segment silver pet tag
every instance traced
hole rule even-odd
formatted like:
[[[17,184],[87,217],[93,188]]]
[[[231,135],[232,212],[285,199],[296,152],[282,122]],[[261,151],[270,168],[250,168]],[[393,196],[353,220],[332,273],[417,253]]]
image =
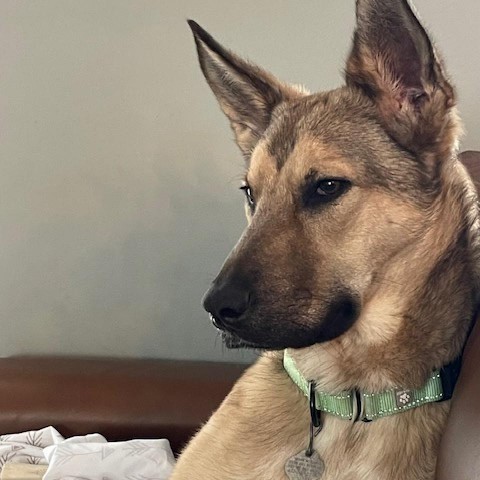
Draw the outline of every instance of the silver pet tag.
[[[285,472],[290,480],[319,480],[323,474],[325,469],[324,463],[320,456],[313,448],[314,439],[322,429],[322,425],[319,413],[316,407],[315,385],[314,382],[309,382],[309,397],[310,417],[309,442],[306,450],[302,451],[288,460],[285,465]]]
[[[290,480],[320,480],[325,468],[324,463],[316,451],[314,451],[310,457],[306,455],[305,451],[302,451],[289,459],[285,465],[285,472],[289,479]]]

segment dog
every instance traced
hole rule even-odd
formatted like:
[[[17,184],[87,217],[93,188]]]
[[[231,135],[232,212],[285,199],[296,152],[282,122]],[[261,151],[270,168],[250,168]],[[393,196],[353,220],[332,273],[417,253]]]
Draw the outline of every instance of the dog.
[[[445,424],[462,351],[479,303],[479,212],[475,188],[457,156],[461,125],[456,108],[456,94],[430,38],[406,0],[357,0],[354,40],[345,68],[345,85],[332,91],[312,94],[299,87],[284,84],[270,74],[226,49],[196,23],[189,21],[195,39],[201,69],[230,124],[247,166],[244,181],[248,226],[204,298],[204,305],[229,348],[251,348],[263,351],[257,362],[247,370],[215,413],[182,452],[171,480],[434,480],[438,446]],[[341,414],[340,402],[344,402],[349,413]],[[439,390],[431,389],[428,382],[437,382]],[[373,398],[388,406],[369,404]]]

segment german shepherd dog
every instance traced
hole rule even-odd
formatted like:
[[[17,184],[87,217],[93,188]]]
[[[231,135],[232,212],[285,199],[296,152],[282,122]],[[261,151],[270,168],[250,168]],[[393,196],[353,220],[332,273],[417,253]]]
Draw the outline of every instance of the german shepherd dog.
[[[356,29],[345,69],[345,85],[331,91],[311,94],[300,88],[283,84],[270,74],[224,48],[196,23],[190,20],[202,70],[232,128],[247,165],[244,181],[248,226],[204,298],[204,305],[229,348],[247,347],[265,351],[256,363],[242,376],[226,399],[181,455],[171,480],[316,480],[433,480],[438,447],[449,409],[449,401],[433,402],[368,422],[347,420],[322,412],[322,428],[318,435],[309,435],[312,426],[308,399],[287,374],[282,363],[285,348],[304,378],[318,391],[333,394],[354,389],[367,392],[420,388],[432,373],[460,355],[479,301],[479,215],[474,185],[457,157],[460,123],[457,115],[455,93],[430,39],[406,0],[356,0]],[[286,467],[291,459],[305,451],[310,438],[321,468],[306,466],[291,474]]]

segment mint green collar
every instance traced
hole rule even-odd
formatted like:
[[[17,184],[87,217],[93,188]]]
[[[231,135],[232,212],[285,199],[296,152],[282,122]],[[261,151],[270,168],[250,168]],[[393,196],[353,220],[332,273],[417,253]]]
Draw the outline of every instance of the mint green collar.
[[[428,403],[441,401],[444,396],[440,371],[436,370],[430,376],[424,385],[418,389],[392,389],[379,393],[368,393],[356,390],[344,391],[335,395],[315,390],[315,402],[317,410],[340,417],[347,420],[358,421],[356,420],[369,421],[399,413]],[[311,384],[300,372],[290,354],[285,349],[283,363],[286,371],[292,380],[308,398]]]

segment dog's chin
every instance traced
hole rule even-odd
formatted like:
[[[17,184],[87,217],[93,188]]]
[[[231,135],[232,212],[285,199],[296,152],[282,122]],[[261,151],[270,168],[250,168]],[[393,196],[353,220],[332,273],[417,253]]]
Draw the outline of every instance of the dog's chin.
[[[272,350],[272,348],[267,345],[264,345],[257,343],[244,340],[236,334],[229,332],[225,331],[221,331],[223,341],[225,345],[228,349],[242,349],[265,350]]]

